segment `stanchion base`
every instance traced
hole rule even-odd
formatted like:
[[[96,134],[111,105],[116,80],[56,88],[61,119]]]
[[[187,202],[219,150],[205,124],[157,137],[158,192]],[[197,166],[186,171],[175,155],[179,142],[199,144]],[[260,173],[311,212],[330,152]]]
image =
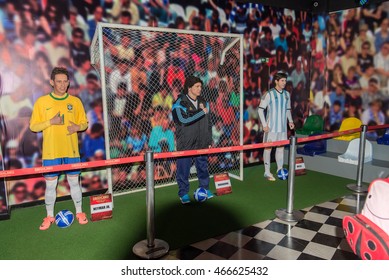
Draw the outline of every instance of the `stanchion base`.
[[[287,209],[279,209],[275,211],[276,216],[281,220],[288,222],[297,222],[303,219],[304,218],[304,214],[300,211],[296,210],[293,210],[292,213],[289,213],[285,210]]]
[[[139,257],[145,259],[157,259],[162,257],[167,254],[169,250],[169,246],[167,242],[164,241],[159,239],[155,239],[154,242],[154,247],[150,247],[146,244],[148,244],[147,240],[144,240],[139,242],[134,245],[133,249],[133,253]]]
[[[364,193],[368,192],[368,187],[364,185],[359,186],[355,184],[349,184],[348,183],[347,188],[357,193]]]

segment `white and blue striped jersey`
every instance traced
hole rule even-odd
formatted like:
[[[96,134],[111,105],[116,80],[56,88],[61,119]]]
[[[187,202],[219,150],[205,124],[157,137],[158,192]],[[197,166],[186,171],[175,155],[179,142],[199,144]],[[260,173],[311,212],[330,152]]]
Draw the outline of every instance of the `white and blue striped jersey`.
[[[260,104],[258,108],[258,113],[263,127],[269,126],[269,132],[276,133],[283,132],[287,132],[287,121],[293,122],[291,114],[291,107],[290,94],[285,89],[280,92],[274,88],[271,88],[262,98]],[[264,110],[267,110],[266,118],[265,119]]]

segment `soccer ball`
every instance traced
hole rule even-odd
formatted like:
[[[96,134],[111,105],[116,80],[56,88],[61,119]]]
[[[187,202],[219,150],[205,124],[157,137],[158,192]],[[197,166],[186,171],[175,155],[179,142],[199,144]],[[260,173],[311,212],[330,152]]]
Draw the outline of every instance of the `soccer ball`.
[[[207,190],[205,188],[201,187],[199,187],[199,189],[198,187],[194,193],[194,199],[199,202],[205,202],[203,201],[207,200]]]
[[[67,210],[61,210],[56,214],[55,221],[58,227],[62,228],[66,228],[70,226],[73,223],[74,219],[74,215],[71,211]]]
[[[277,175],[280,180],[284,180],[288,179],[288,170],[285,168],[280,169],[277,173]]]

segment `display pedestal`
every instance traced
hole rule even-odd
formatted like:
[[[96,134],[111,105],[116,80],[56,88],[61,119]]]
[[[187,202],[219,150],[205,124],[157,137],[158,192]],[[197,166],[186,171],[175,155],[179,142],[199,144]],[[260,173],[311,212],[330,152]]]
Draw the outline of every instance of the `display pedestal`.
[[[216,193],[218,196],[227,194],[232,193],[232,188],[230,179],[228,173],[223,173],[219,174],[215,174],[214,176],[214,179],[216,191]]]
[[[90,196],[91,217],[92,222],[101,220],[110,219],[112,218],[112,195],[110,194],[102,194],[100,195]]]

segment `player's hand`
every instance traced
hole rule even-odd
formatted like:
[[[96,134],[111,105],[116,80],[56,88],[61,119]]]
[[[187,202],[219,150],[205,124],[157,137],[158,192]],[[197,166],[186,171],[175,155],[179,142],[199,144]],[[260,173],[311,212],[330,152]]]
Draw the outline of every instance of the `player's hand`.
[[[67,128],[69,133],[67,134],[70,135],[77,132],[78,130],[79,132],[80,126],[76,124],[71,121],[69,121],[70,125]]]
[[[264,129],[263,130],[265,133],[269,132],[269,127],[267,126],[262,128]]]
[[[60,114],[60,112],[59,112],[51,119],[50,120],[50,124],[53,125],[61,125],[63,124],[63,120]]]
[[[205,109],[204,104],[200,103],[199,106],[199,108],[203,110],[206,115],[208,112],[208,108],[206,108]]]
[[[293,122],[289,122],[289,127],[292,131],[295,127],[295,126]]]

